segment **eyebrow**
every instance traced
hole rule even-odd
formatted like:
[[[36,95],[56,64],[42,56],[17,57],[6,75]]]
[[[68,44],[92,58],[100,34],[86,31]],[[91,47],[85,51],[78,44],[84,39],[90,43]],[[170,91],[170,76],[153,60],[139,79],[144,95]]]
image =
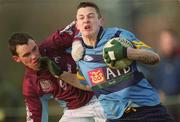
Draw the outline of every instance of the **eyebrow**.
[[[95,15],[95,13],[91,12],[93,13],[89,13],[88,16],[91,15]],[[79,15],[77,16],[85,16],[81,14]]]
[[[21,56],[24,57],[25,57],[29,55],[31,53],[29,52],[26,53]]]

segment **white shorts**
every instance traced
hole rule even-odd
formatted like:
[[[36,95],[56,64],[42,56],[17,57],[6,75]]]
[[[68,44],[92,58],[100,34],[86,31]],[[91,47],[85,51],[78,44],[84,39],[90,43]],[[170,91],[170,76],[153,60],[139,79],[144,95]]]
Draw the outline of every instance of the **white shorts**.
[[[60,122],[106,122],[106,117],[105,117],[103,109],[98,100],[94,95],[93,97],[87,104],[82,107],[76,109],[64,110],[64,113],[62,117],[59,121]]]

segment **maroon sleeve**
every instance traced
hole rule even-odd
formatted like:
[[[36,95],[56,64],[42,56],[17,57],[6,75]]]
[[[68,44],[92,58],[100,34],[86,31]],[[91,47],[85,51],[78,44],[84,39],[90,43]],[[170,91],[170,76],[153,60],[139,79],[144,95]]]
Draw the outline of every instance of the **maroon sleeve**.
[[[41,42],[40,46],[43,48],[52,48],[64,50],[70,47],[71,47],[74,36],[78,33],[78,30],[76,29],[74,21],[68,25],[63,29],[60,29],[50,35],[48,38]]]
[[[41,122],[42,112],[42,108],[40,100],[38,97],[25,97],[26,111],[27,115],[26,120],[28,122]]]

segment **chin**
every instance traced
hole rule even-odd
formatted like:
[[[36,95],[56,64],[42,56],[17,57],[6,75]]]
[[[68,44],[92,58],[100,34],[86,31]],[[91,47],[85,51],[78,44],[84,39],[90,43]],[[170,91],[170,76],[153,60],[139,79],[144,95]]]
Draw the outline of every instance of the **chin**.
[[[36,65],[32,67],[32,69],[37,70],[41,69],[40,68],[40,66],[38,65]]]
[[[85,31],[81,33],[83,34],[81,35],[86,36],[90,36],[92,33],[89,31]]]
[[[90,33],[86,33],[85,32],[84,37],[90,38],[94,35]]]

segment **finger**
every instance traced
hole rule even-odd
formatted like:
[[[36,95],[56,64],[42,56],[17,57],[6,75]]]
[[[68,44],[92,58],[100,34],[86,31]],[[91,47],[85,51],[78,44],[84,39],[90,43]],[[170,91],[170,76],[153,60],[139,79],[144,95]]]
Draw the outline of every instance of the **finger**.
[[[104,61],[107,63],[110,63],[111,62],[110,58],[108,58]]]
[[[111,60],[116,60],[115,56],[114,51],[110,51],[109,50],[108,55]]]
[[[107,59],[109,58],[108,52],[107,54],[104,54],[104,58]]]
[[[113,45],[119,44],[121,43],[116,40],[112,40],[111,43]]]
[[[48,59],[45,57],[40,57],[39,61],[40,63],[40,69],[46,69],[48,64]]]
[[[113,50],[112,47],[106,47],[108,48],[104,48],[104,53],[107,54],[108,54],[108,52]]]
[[[53,75],[60,76],[63,72],[60,67],[58,67],[55,63],[51,61],[48,66],[49,66],[49,70]]]
[[[111,66],[114,67],[115,65],[115,61],[111,61]]]

